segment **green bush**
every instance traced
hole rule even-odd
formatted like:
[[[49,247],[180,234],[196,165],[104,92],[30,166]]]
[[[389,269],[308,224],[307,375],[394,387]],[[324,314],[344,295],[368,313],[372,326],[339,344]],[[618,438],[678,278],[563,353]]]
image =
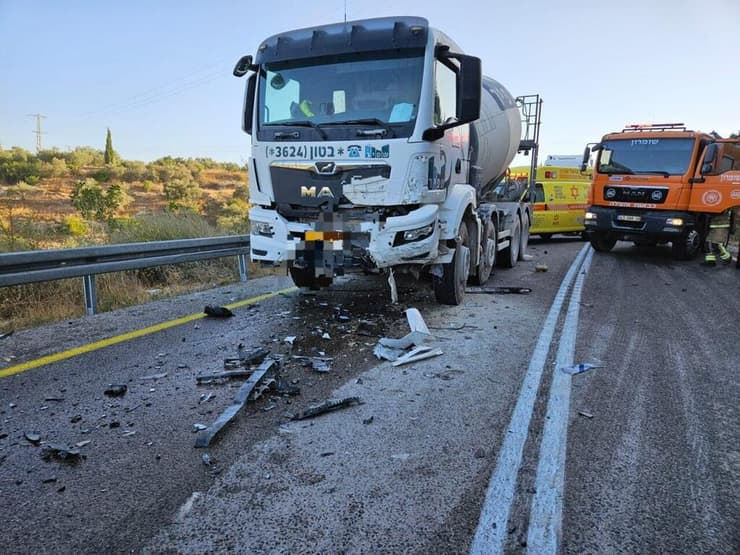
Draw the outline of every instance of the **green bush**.
[[[82,218],[78,216],[73,215],[69,215],[64,218],[64,222],[65,230],[68,234],[74,237],[79,237],[83,236],[87,233],[89,228],[87,222]]]

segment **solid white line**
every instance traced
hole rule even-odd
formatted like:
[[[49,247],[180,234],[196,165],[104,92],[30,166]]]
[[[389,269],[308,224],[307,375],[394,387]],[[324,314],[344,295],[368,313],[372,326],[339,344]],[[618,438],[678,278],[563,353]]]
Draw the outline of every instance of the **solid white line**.
[[[579,274],[571,294],[566,317],[560,337],[540,448],[535,485],[535,494],[532,501],[527,539],[527,552],[539,555],[556,554],[562,538],[562,518],[568,424],[571,387],[571,375],[559,370],[560,367],[573,365],[574,361],[579,312],[583,283],[590,266],[594,250],[590,250]]]
[[[568,290],[590,246],[586,244],[579,252],[563,280],[553,302],[540,334],[526,373],[499,456],[496,467],[489,483],[475,536],[470,551],[471,555],[489,555],[502,552],[507,535],[507,524],[514,495],[514,491],[538,388],[558,318]]]

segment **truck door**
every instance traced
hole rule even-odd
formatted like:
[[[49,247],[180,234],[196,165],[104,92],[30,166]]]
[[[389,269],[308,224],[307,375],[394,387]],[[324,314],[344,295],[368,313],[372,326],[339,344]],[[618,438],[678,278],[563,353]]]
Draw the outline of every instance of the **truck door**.
[[[720,213],[730,208],[740,206],[740,139],[717,141],[706,146],[694,179],[690,197],[689,210],[693,212]]]

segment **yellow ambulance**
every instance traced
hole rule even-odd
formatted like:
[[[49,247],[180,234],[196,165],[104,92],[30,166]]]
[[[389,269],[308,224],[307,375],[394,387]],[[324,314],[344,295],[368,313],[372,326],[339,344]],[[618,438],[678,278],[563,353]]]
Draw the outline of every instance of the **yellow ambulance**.
[[[534,220],[529,232],[547,240],[555,234],[581,234],[584,229],[584,217],[591,180],[591,168],[582,173],[578,167],[569,167],[557,165],[546,165],[554,163],[570,163],[570,160],[557,160],[566,157],[549,156],[544,166],[538,166],[535,187]],[[511,167],[511,179],[526,179],[529,174],[529,167]]]

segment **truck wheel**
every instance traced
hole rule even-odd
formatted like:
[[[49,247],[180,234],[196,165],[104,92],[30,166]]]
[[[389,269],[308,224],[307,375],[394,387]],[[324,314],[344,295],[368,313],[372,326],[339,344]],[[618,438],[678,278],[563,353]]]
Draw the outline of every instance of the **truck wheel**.
[[[491,220],[487,219],[483,227],[482,256],[472,280],[475,285],[482,286],[487,282],[490,276],[496,260],[496,247],[497,243],[496,232],[496,228]]]
[[[288,270],[296,286],[316,290],[320,289],[322,287],[327,287],[332,283],[331,279],[325,276],[316,276],[313,268],[310,267],[304,268],[289,266]]]
[[[463,300],[470,267],[469,233],[467,223],[464,219],[460,225],[458,233],[459,239],[456,243],[454,255],[451,261],[443,265],[443,274],[441,278],[435,276],[433,282],[433,286],[436,298],[439,303],[451,305],[459,305]]]
[[[598,234],[600,235],[592,235],[590,239],[591,246],[598,252],[608,252],[614,247],[616,243],[616,239],[611,239],[606,236]]]
[[[521,239],[518,257],[518,261],[524,261],[527,253],[528,245],[530,234],[530,222],[528,214],[524,213],[522,217]]]
[[[675,260],[690,260],[698,253],[701,247],[702,241],[701,234],[697,231],[693,229],[682,235],[682,237],[672,242],[672,255]]]
[[[521,224],[518,216],[515,217],[514,226],[511,233],[509,246],[502,251],[502,262],[505,267],[510,268],[515,267],[519,257],[519,251],[521,244]]]

